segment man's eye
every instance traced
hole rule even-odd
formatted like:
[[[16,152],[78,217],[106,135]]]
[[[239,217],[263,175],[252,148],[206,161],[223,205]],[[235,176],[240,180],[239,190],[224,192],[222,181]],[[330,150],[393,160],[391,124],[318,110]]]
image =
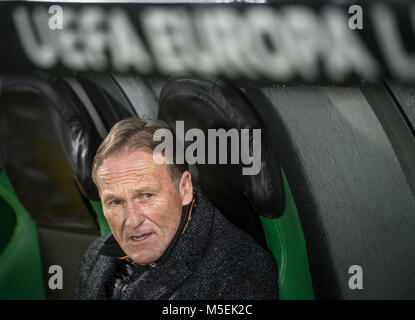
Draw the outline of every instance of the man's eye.
[[[149,193],[145,193],[145,197],[148,198],[150,198],[154,195],[150,193]]]
[[[121,204],[121,200],[114,200],[110,203],[116,205],[120,205]]]

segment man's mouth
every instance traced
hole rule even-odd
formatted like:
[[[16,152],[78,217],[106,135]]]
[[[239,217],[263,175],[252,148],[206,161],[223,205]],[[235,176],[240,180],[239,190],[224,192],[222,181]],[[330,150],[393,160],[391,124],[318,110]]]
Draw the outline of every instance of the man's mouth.
[[[131,236],[129,239],[133,241],[142,241],[147,239],[154,233],[152,232],[148,233],[147,233],[137,236]]]

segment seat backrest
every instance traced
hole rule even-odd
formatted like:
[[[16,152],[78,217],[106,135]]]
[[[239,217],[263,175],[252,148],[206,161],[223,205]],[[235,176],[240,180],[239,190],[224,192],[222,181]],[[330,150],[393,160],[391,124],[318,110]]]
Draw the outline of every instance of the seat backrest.
[[[4,81],[0,107],[1,117],[4,125],[5,147],[5,163],[4,168],[13,186],[18,197],[38,225],[67,229],[82,230],[86,232],[96,232],[96,226],[94,220],[85,204],[85,199],[98,199],[97,191],[92,181],[90,174],[93,157],[101,139],[83,105],[71,89],[64,81],[45,74],[37,74],[30,77],[20,78],[9,78]]]
[[[259,217],[277,217],[282,214],[285,204],[284,192],[279,164],[278,155],[269,143],[268,135],[262,126],[262,122],[254,110],[238,89],[225,82],[186,77],[177,77],[169,80],[162,89],[159,102],[160,106],[159,118],[166,121],[174,131],[176,127],[176,121],[184,121],[184,131],[195,128],[202,130],[205,137],[205,154],[207,160],[208,154],[208,142],[209,129],[223,129],[227,132],[231,129],[237,129],[240,138],[242,129],[261,129],[261,169],[258,175],[242,175],[242,168],[246,166],[241,163],[241,157],[238,164],[229,164],[234,149],[230,148],[230,142],[228,138],[226,153],[228,164],[219,164],[218,157],[220,152],[217,147],[216,164],[200,164],[190,166],[194,182],[225,215],[230,221],[248,233],[266,248],[265,240]],[[252,154],[252,130],[250,130],[250,154]],[[181,139],[181,143],[187,147],[192,143]],[[182,138],[177,133],[177,140]]]
[[[137,116],[149,119],[156,119],[158,112],[158,98],[157,93],[152,87],[150,82],[146,79],[137,76],[119,75],[112,75],[113,79],[118,85],[131,105],[132,108]]]
[[[70,86],[63,80],[49,75],[37,73],[30,76],[8,78],[4,80],[0,106],[0,116],[4,131],[4,169],[19,201],[30,215],[34,235],[39,237],[33,244],[41,255],[41,264],[43,277],[31,281],[43,281],[46,297],[54,299],[72,299],[73,295],[79,261],[89,244],[99,235],[99,231],[96,213],[92,210],[89,200],[98,200],[98,193],[91,179],[91,167],[93,157],[101,139],[85,107]],[[48,285],[49,269],[53,265],[61,266],[64,271],[63,290],[51,290]],[[16,261],[24,260],[25,248],[12,251]],[[23,234],[14,234],[14,240],[23,244],[28,238]],[[15,282],[20,273],[15,272],[10,280]]]
[[[244,92],[264,120],[271,133],[271,139],[278,146],[282,165],[295,200],[306,241],[311,273],[316,299],[413,299],[415,295],[415,249],[415,201],[412,186],[413,179],[406,160],[415,147],[414,140],[395,104],[383,87],[352,87],[270,86],[261,88],[246,88]]]
[[[94,77],[83,76],[60,78],[45,74],[36,73],[30,76],[5,79],[0,105],[1,134],[2,151],[0,159],[4,159],[4,168],[16,192],[17,197],[27,210],[36,224],[41,252],[46,292],[46,297],[54,299],[72,299],[79,261],[89,244],[101,233],[110,231],[104,217],[96,188],[91,179],[91,171],[92,161],[98,146],[112,126],[121,119],[137,115],[130,102],[137,102],[121,89],[111,76],[101,75]],[[49,290],[47,284],[49,275],[48,268],[52,265],[61,265],[64,271],[64,290]],[[64,253],[68,250],[72,251],[70,255]]]
[[[96,114],[93,119],[95,124],[99,118],[102,123],[103,129],[100,130],[101,137],[104,138],[113,125],[120,120],[126,118],[137,115],[136,111],[132,106],[128,98],[111,75],[105,74],[97,74],[99,75],[89,76],[85,75],[72,78],[65,78],[66,81],[72,86],[79,97],[83,97],[83,105],[90,104],[89,108],[96,110]]]

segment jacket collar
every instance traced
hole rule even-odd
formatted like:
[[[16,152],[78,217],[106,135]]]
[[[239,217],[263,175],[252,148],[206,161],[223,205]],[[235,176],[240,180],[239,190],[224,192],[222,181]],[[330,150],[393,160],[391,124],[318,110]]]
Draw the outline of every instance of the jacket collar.
[[[99,250],[99,254],[104,256],[120,258],[126,256],[126,254],[121,248],[113,235],[111,234],[104,242],[102,246]]]

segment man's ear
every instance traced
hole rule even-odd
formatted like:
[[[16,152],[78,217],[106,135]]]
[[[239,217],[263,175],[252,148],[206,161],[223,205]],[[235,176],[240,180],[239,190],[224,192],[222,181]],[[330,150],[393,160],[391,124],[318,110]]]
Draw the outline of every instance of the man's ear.
[[[189,171],[185,171],[182,175],[179,187],[180,194],[182,201],[182,205],[184,206],[190,204],[193,198],[193,187],[192,182],[191,175]]]

